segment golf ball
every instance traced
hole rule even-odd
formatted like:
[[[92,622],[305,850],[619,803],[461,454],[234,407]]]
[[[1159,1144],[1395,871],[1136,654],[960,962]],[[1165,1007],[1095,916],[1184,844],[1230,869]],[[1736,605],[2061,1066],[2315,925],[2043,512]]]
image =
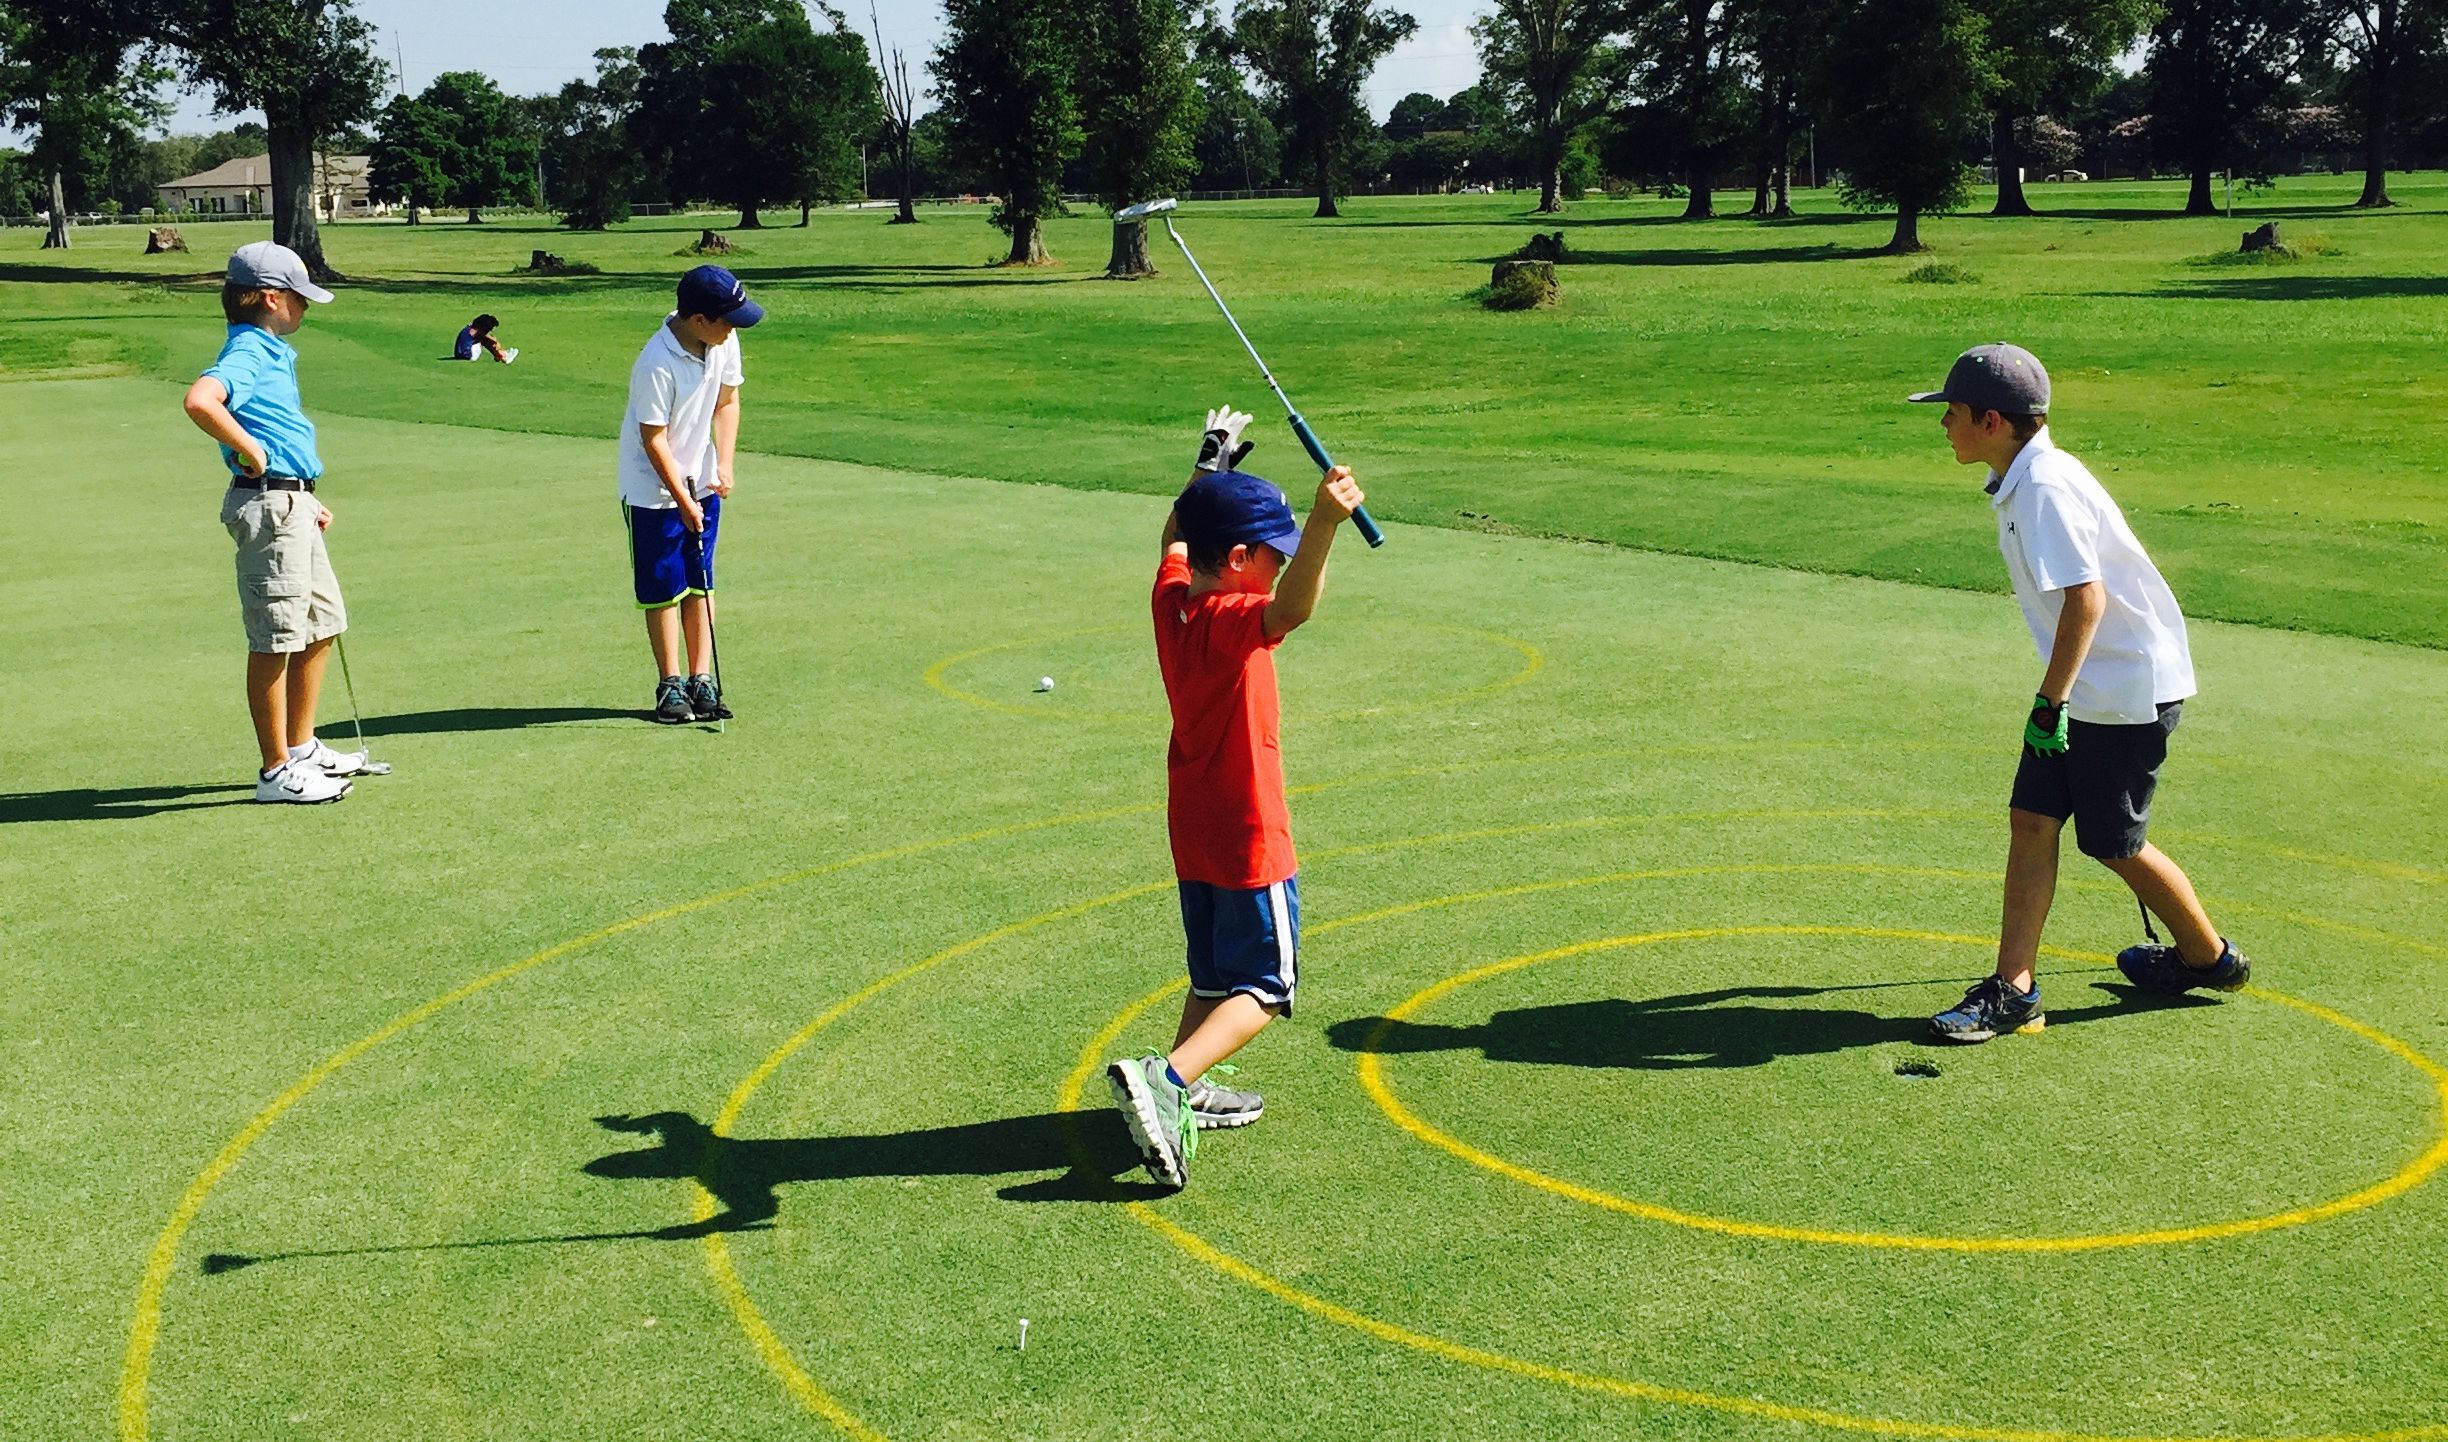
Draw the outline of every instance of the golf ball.
[[[1044,676],[1039,679],[1036,688],[1037,692],[1049,692],[1055,688],[1055,679],[1050,676]]]

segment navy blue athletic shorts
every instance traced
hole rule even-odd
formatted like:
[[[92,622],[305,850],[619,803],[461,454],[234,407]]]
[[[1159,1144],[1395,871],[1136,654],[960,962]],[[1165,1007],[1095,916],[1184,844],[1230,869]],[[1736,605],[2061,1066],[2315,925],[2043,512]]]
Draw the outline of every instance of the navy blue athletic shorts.
[[[2070,719],[2065,753],[2039,753],[2025,746],[2012,789],[2010,807],[2062,820],[2073,819],[2078,850],[2094,859],[2113,860],[2134,856],[2143,848],[2158,772],[2166,757],[2170,737],[2180,721],[2182,701],[2161,704],[2155,721],[2129,724],[2094,723]]]
[[[635,601],[641,609],[661,609],[677,603],[689,594],[707,595],[712,590],[715,552],[723,499],[709,494],[700,501],[704,516],[703,542],[705,574],[698,575],[688,534],[678,507],[650,508],[623,505],[632,563]]]
[[[1263,888],[1240,890],[1187,880],[1178,882],[1192,994],[1213,1000],[1244,992],[1290,1016],[1297,977],[1299,904],[1296,876]]]

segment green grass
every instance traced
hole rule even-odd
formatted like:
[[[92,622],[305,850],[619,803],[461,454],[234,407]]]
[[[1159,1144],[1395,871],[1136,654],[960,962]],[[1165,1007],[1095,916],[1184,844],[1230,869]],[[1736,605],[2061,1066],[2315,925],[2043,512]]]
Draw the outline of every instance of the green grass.
[[[1204,1148],[1191,1187],[1151,1215],[1338,1313],[1306,1309],[1203,1262],[1117,1202],[1143,1193],[1106,1115],[1056,1116],[1065,1076],[1115,1015],[1180,974],[1160,811],[1164,722],[1143,634],[1146,587],[1185,412],[1248,389],[1179,275],[1135,287],[977,270],[982,223],[839,220],[758,238],[776,322],[750,344],[749,455],[725,547],[724,664],[742,714],[726,735],[653,727],[608,480],[619,381],[679,228],[549,240],[485,227],[341,231],[338,258],[371,275],[303,337],[368,728],[398,773],[302,815],[243,804],[248,749],[214,469],[175,399],[218,335],[205,289],[157,280],[9,284],[0,353],[28,557],[0,582],[22,631],[0,749],[0,1437],[123,1436],[123,1371],[151,1251],[206,1168],[278,1097],[295,1099],[203,1193],[169,1260],[142,1413],[160,1439],[833,1436],[750,1342],[691,1222],[701,1173],[738,1229],[717,1234],[770,1337],[846,1412],[890,1438],[1844,1438],[1832,1427],[1576,1388],[1486,1359],[1925,1426],[2137,1436],[2318,1436],[2436,1425],[2448,1181],[2302,1226],[2176,1245],[1988,1257],[1730,1236],[1608,1211],[1478,1168],[1395,1127],[1360,1086],[1371,1054],[1403,1107],[1458,1142],[1585,1189],[1743,1224],[1988,1237],[2183,1227],[2316,1205],[2389,1178],[2441,1137],[2439,1087],[2404,1056],[2266,995],[2149,1008],[2080,958],[2050,958],[2045,1035],[1934,1053],[1913,1036],[1984,964],[1992,934],[2004,793],[2035,660],[2003,596],[1630,549],[1671,544],[1829,567],[1871,520],[1913,518],[1885,569],[1990,591],[1996,561],[1979,499],[1892,396],[2034,302],[1889,284],[1910,261],[1569,267],[1559,312],[1490,318],[1460,299],[1513,224],[1482,205],[1381,203],[1338,227],[1189,215],[1183,225],[1328,436],[1372,469],[1390,546],[1340,551],[1322,613],[1281,655],[1308,929],[1300,1012],[1243,1057],[1269,1116]],[[2274,987],[2446,1061],[2447,665],[2422,607],[2439,494],[2412,438],[2365,448],[2380,415],[2435,429],[2436,365],[2376,350],[2438,323],[2436,298],[2198,299],[2204,226],[2097,224],[2123,257],[2090,265],[2097,347],[2194,379],[2180,399],[2059,363],[2067,427],[2092,447],[2190,605],[2226,570],[2318,613],[2262,618],[2427,640],[2424,646],[2199,620],[2203,697],[2187,711],[2154,826]],[[2351,250],[2276,278],[2414,286],[2415,214],[2324,222]],[[2134,939],[2131,905],[2098,869],[2070,860],[2050,943],[2096,955]],[[1574,252],[1787,245],[1795,231],[1622,225],[1594,204]],[[2037,221],[1968,261],[1996,283],[2073,287],[2085,267],[2043,248],[2093,222]],[[2190,411],[2266,419],[2245,478],[2154,425]],[[480,306],[526,351],[511,370],[427,363]],[[2183,357],[2209,315],[2260,317],[2251,375]],[[831,1013],[745,1100],[712,1169],[692,1139],[796,1032]],[[1453,990],[1393,1027],[1378,1022],[1428,985],[1501,959],[1578,948]],[[604,268],[566,282],[502,278],[537,243]],[[2307,483],[2315,457],[2353,482],[2266,515],[2250,488]],[[431,1002],[536,957],[358,1054],[343,1051]],[[89,232],[72,258],[6,264],[135,270]],[[2316,352],[2368,402],[2282,369]],[[1350,1314],[1466,1350],[1478,1363],[1356,1328]],[[1585,393],[1523,375],[1537,356],[1591,377]],[[1970,219],[1933,228],[1950,256],[1987,232]],[[1095,249],[1085,220],[1057,230],[1058,255]],[[1163,1003],[1114,1045],[1163,1039]]]

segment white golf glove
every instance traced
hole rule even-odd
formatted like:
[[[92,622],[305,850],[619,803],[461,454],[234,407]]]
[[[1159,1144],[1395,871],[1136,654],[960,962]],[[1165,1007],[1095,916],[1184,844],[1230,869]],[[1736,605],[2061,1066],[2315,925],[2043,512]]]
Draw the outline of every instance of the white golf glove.
[[[1205,430],[1194,469],[1200,472],[1215,472],[1236,467],[1252,448],[1255,443],[1240,440],[1242,431],[1252,420],[1251,415],[1233,410],[1229,405],[1207,412]]]

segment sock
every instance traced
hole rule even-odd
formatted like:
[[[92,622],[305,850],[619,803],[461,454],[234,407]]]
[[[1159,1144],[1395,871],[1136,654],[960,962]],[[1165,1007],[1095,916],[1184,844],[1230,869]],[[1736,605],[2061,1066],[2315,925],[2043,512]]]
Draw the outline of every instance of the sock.
[[[292,759],[301,759],[311,753],[314,747],[315,741],[311,738],[305,742],[288,747],[287,755]]]
[[[2018,993],[2020,1000],[2035,1001],[2039,998],[2040,991],[2036,979],[2028,991]]]
[[[1168,1081],[1176,1087],[1186,1090],[1188,1086],[1168,1060],[1165,1069],[1165,1075]]]

